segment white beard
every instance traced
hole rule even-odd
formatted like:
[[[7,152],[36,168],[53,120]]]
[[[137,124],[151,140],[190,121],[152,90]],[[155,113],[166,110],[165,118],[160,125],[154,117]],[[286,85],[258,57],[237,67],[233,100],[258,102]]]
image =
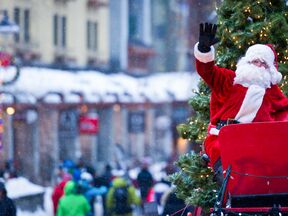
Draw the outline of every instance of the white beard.
[[[272,79],[270,70],[263,67],[258,67],[252,64],[248,63],[248,62],[245,58],[241,58],[237,65],[237,68],[235,72],[236,73],[236,77],[234,79],[234,84],[239,84],[245,87],[248,87],[252,85],[256,85],[266,89],[271,87],[271,83]]]

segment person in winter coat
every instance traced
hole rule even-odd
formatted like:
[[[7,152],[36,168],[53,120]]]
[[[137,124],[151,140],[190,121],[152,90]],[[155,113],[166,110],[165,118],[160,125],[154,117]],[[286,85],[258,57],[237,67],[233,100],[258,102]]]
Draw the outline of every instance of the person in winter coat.
[[[14,203],[7,195],[7,191],[3,182],[0,182],[0,216],[16,216],[16,208]]]
[[[220,158],[220,149],[218,139],[219,130],[224,126],[228,124],[243,123],[259,122],[283,120],[288,120],[288,99],[281,91],[277,84],[282,80],[282,75],[278,70],[277,55],[272,45],[268,44],[256,44],[249,47],[244,56],[238,61],[236,71],[234,71],[216,66],[214,60],[214,49],[212,45],[218,42],[216,36],[217,26],[206,23],[200,25],[200,30],[199,41],[194,48],[194,55],[196,59],[196,70],[210,88],[212,90],[210,102],[210,125],[208,128],[208,135],[204,143],[205,151],[210,158],[210,161],[216,173],[222,175],[222,166]],[[222,176],[219,180],[220,184]]]
[[[69,177],[65,177],[60,183],[55,186],[53,191],[52,194],[51,198],[52,198],[53,207],[54,215],[56,215],[56,213],[58,205],[60,199],[64,194],[64,188],[66,184],[71,178],[70,175]]]
[[[118,177],[113,180],[112,185],[109,190],[106,199],[106,204],[109,215],[116,216],[132,216],[133,209],[133,205],[140,205],[141,201],[136,192],[136,189],[132,186],[127,184],[125,180],[122,178]]]
[[[60,199],[57,210],[57,216],[86,216],[90,211],[90,206],[88,202],[85,197],[81,194],[78,193],[76,183],[73,181],[68,181],[65,186],[64,189],[64,196]]]
[[[85,197],[88,201],[91,207],[91,211],[87,216],[95,215],[93,214],[95,213],[94,204],[95,198],[100,195],[106,194],[108,190],[105,186],[101,186],[97,187],[93,185],[93,177],[90,173],[86,172],[83,172],[79,181],[78,184],[80,188],[81,192]]]
[[[137,177],[137,183],[139,187],[141,195],[142,202],[145,203],[147,201],[147,197],[149,192],[153,185],[153,178],[151,174],[148,169],[148,164],[144,162],[143,162],[141,171],[139,173]]]

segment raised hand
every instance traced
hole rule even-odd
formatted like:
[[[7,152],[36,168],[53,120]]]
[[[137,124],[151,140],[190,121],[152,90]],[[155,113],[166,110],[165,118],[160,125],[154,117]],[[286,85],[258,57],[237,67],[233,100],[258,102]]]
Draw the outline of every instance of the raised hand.
[[[202,22],[200,25],[199,43],[198,47],[199,51],[204,52],[209,52],[210,50],[210,46],[211,46],[218,42],[219,40],[220,39],[216,38],[217,26],[216,24],[206,23],[205,22],[205,26]]]

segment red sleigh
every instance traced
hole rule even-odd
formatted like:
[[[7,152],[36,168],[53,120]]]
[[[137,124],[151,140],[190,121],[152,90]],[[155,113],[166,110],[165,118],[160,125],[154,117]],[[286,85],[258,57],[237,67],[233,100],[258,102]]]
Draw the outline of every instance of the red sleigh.
[[[223,185],[219,192],[218,197],[211,215],[248,215],[288,215],[288,122],[266,122],[264,123],[236,124],[223,127],[220,131],[219,140],[221,151],[221,157],[225,179]]]

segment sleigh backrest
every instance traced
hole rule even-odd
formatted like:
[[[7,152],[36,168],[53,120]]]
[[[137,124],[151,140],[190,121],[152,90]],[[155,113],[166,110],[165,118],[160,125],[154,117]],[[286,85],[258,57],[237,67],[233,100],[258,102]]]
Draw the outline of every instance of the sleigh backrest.
[[[229,180],[227,190],[233,195],[273,194],[278,193],[288,193],[288,122],[267,122],[263,123],[254,123],[229,125],[222,128],[219,134],[219,140],[221,151],[221,158],[223,167],[223,171],[227,169],[228,165],[231,165],[232,169],[231,177]]]

